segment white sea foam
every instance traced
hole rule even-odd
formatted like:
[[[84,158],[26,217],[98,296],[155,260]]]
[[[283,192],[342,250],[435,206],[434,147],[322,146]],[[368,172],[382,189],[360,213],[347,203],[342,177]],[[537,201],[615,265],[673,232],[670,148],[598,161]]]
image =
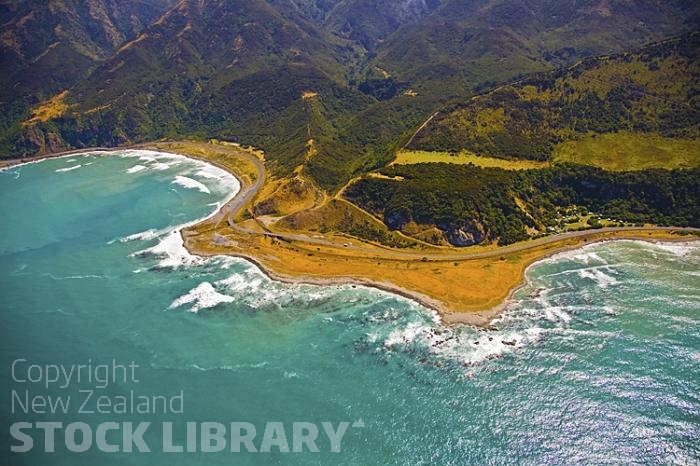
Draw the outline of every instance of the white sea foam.
[[[136,165],[126,170],[127,173],[132,174],[137,173],[142,171],[147,170],[147,167],[143,165]]]
[[[605,264],[606,262],[599,254],[591,250],[600,247],[600,243],[594,243],[592,244],[584,245],[579,248],[571,250],[560,252],[539,260],[530,266],[530,267],[545,263],[557,263],[563,260],[571,260],[577,262],[581,262],[588,263],[594,260],[599,261]]]
[[[198,223],[215,215],[218,211],[214,210],[208,216],[180,225],[168,227],[159,231],[149,230],[121,239],[125,241],[161,238],[155,246],[136,252],[133,256],[154,256],[162,258],[157,264],[157,268],[175,268],[201,265],[212,260],[217,260],[224,266],[235,259],[224,256],[218,256],[210,258],[206,258],[190,254],[185,247],[180,233],[182,229]],[[219,181],[228,192],[228,196],[220,202],[223,204],[229,202],[239,191],[240,185],[237,179],[218,167],[180,155],[148,151],[127,151],[119,151],[117,155],[124,157],[138,157],[141,161],[150,162],[149,168],[163,160],[179,163],[186,162],[193,164],[201,170],[205,169],[210,173],[219,173]],[[190,188],[195,188],[207,193],[211,192],[207,186],[195,180],[179,175],[173,183],[180,181]]]
[[[154,239],[165,233],[161,230],[150,229],[145,231],[133,234],[120,239],[119,241],[123,243],[134,241],[146,241]]]
[[[243,273],[236,273],[225,279],[216,282],[216,284],[227,288],[227,290],[235,292],[250,291],[256,292],[261,290],[264,281],[269,283],[269,279],[257,270],[252,267]]]
[[[136,158],[143,163],[136,166],[144,166],[144,169],[149,169],[161,171],[167,170],[174,166],[186,161],[194,161],[194,160],[180,155],[154,151],[146,150],[124,150],[111,153],[126,158]]]
[[[152,247],[136,252],[131,256],[154,256],[163,258],[157,264],[157,268],[174,268],[196,266],[204,264],[212,260],[217,260],[224,266],[232,262],[243,259],[238,259],[227,256],[216,256],[209,258],[190,254],[185,247],[181,234],[182,229],[200,222],[216,215],[216,210],[208,216],[185,224],[158,231],[154,234],[160,238],[159,243]],[[229,199],[235,195],[235,191],[223,202],[228,202]],[[148,232],[137,233],[136,236],[150,234]]]
[[[6,173],[12,175],[14,180],[19,179],[21,176],[21,172],[18,168],[18,170],[13,170],[1,169],[0,167],[0,173]]]
[[[216,166],[212,165],[207,165],[207,166],[199,168],[194,174],[199,177],[219,180],[228,176],[228,173],[222,169]]]
[[[158,158],[154,155],[150,155],[150,152],[148,155],[142,154],[124,154],[125,157],[137,157],[139,161],[150,164],[153,163],[157,162]]]
[[[410,322],[405,328],[392,331],[384,342],[384,346],[389,349],[391,349],[398,345],[406,345],[414,342],[418,338],[422,336],[426,340],[428,340],[428,336],[433,329],[432,327],[420,322]]]
[[[18,163],[13,165],[8,165],[4,167],[0,167],[0,172],[10,171],[14,171],[15,169],[19,169],[25,166],[43,163],[44,162],[50,160],[70,159],[71,157],[75,157],[75,154],[68,154],[64,155],[52,157],[41,158],[36,160],[32,160],[27,162]],[[86,152],[81,154],[82,158],[88,158],[94,155],[100,155],[106,152],[96,152]],[[106,153],[111,154],[111,151]]]
[[[82,166],[81,164],[77,164],[77,165],[65,168],[55,170],[56,173],[69,172],[81,168]]]
[[[331,297],[338,296],[338,293],[351,291],[349,286],[338,285],[334,286],[327,286],[307,284],[297,284],[293,285],[275,281],[266,276],[257,266],[243,259],[237,258],[227,258],[220,266],[220,268],[229,268],[236,264],[245,266],[244,270],[238,270],[230,276],[215,282],[215,286],[234,296],[243,304],[255,309],[259,309],[273,306],[277,308],[295,308],[308,309],[326,304]],[[358,299],[343,297],[342,306],[357,305]],[[358,291],[356,287],[353,291]]]
[[[141,161],[146,162],[154,162],[158,160],[168,160],[166,159],[185,157],[165,152],[161,152],[152,150],[138,149],[124,149],[122,150],[116,150],[107,153],[111,155],[117,155],[124,158],[137,158]]]
[[[534,327],[517,330],[493,331],[476,333],[474,330],[462,328],[455,329],[448,327],[417,321],[413,321],[404,327],[391,331],[382,344],[387,351],[406,350],[416,346],[426,349],[429,354],[456,361],[466,366],[477,365],[485,361],[504,356],[540,339],[542,332],[542,328]]]
[[[171,184],[176,184],[184,187],[190,189],[196,189],[200,191],[207,194],[211,194],[210,190],[202,183],[198,181],[188,177],[180,175],[177,175]]]
[[[566,312],[559,306],[550,306],[544,308],[544,317],[548,320],[552,322],[560,322],[564,324],[569,324],[571,320],[571,316]]]
[[[647,243],[651,248],[664,251],[672,254],[679,257],[683,257],[689,254],[697,251],[700,246],[700,241],[688,241],[690,242],[672,243]]]
[[[590,251],[585,251],[585,252],[571,255],[571,257],[575,260],[588,264],[592,262],[597,263],[601,263],[605,264],[607,262],[594,252]]]
[[[158,268],[175,268],[200,265],[206,262],[206,258],[190,254],[184,246],[183,240],[179,229],[176,228],[163,237],[155,246],[137,252],[132,255],[137,256],[155,256],[161,258],[157,265]]]
[[[591,268],[579,269],[577,271],[581,278],[586,278],[594,281],[596,284],[602,288],[617,284],[618,282],[615,278],[605,273],[599,268],[595,268]]]
[[[562,336],[567,336],[575,338],[578,337],[590,337],[607,339],[619,337],[621,335],[621,331],[619,332],[596,330],[586,330],[567,328],[555,328],[546,330],[547,333],[554,334]]]
[[[155,170],[162,171],[169,170],[167,169],[171,168],[172,164],[169,164],[161,162],[155,162],[151,164],[150,163],[149,167]]]
[[[172,232],[172,226],[161,230],[151,229],[141,232],[135,233],[121,238],[115,239],[110,240],[107,244],[111,245],[117,242],[123,243],[127,243],[133,241],[149,241],[160,237],[167,233]]]
[[[590,321],[591,329],[580,329],[572,323],[574,314],[582,318],[592,309],[614,317],[618,311],[610,305],[583,299],[588,304],[571,307],[564,305],[568,300],[564,294],[552,291],[563,287],[570,292],[582,293],[575,279],[568,284],[565,279],[561,287],[540,289],[531,296],[520,301],[516,307],[492,322],[499,329],[480,332],[465,328],[454,328],[440,324],[439,318],[430,323],[424,318],[401,323],[406,316],[388,309],[367,320],[380,324],[378,328],[365,332],[366,342],[378,344],[387,351],[422,355],[426,354],[458,362],[466,366],[477,365],[490,359],[498,358],[528,346],[547,336],[573,339],[593,337],[602,340],[620,337],[618,332],[596,330],[594,321]],[[546,276],[573,274],[594,282],[600,289],[619,284],[622,279],[617,267],[625,264],[611,264],[600,249],[603,245],[595,244],[579,249],[558,254],[544,261],[551,262],[566,260],[579,264],[579,268],[572,268]],[[698,249],[699,242],[672,244],[655,244],[639,242],[650,248],[659,248],[679,256],[686,255]]]
[[[196,313],[203,309],[209,309],[224,303],[232,303],[236,298],[217,292],[212,284],[208,282],[203,282],[186,294],[178,298],[170,304],[170,309],[175,309],[188,304],[192,304],[190,311]]]
[[[67,280],[72,280],[95,279],[107,279],[108,277],[101,275],[88,274],[84,275],[60,276],[53,275],[52,273],[43,273],[40,275],[46,276],[54,280],[60,281]]]
[[[224,287],[229,292],[234,294],[240,298],[242,302],[251,307],[256,308],[260,308],[272,305],[280,306],[292,301],[299,296],[304,296],[304,293],[298,293],[298,290],[304,286],[294,286],[272,281],[259,270],[256,266],[251,264],[245,271],[236,273],[225,279],[216,282],[217,285]],[[310,301],[304,300],[307,304]]]

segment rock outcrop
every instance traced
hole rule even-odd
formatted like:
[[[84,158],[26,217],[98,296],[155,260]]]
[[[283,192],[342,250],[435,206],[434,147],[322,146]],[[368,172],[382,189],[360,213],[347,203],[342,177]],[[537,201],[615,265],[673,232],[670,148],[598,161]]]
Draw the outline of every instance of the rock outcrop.
[[[486,238],[486,236],[483,225],[476,221],[471,220],[456,228],[449,228],[443,230],[447,239],[452,246],[465,247],[482,243]]]

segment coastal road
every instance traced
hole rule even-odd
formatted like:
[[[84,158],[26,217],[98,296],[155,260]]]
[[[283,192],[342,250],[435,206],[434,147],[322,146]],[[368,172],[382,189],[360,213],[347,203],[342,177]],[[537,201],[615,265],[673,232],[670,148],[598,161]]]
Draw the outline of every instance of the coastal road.
[[[648,231],[686,231],[695,233],[700,235],[700,228],[684,227],[611,227],[594,230],[574,231],[532,240],[481,252],[474,252],[424,253],[416,251],[409,252],[375,246],[363,246],[355,244],[351,239],[342,244],[338,241],[333,241],[323,238],[297,233],[259,232],[242,227],[233,220],[234,216],[252,200],[264,184],[265,178],[265,170],[263,165],[257,157],[243,152],[238,155],[253,163],[256,168],[257,174],[255,182],[246,188],[241,181],[241,189],[237,195],[223,207],[217,215],[218,220],[226,218],[229,226],[241,233],[278,239],[287,242],[300,242],[315,246],[323,246],[337,248],[344,251],[352,251],[386,259],[415,260],[425,259],[435,261],[458,261],[474,259],[495,258],[507,254],[511,254],[573,238],[584,238],[602,232],[614,232],[618,233]]]
[[[232,218],[251,202],[263,186],[266,179],[266,171],[260,159],[251,154],[238,152],[238,156],[251,162],[256,167],[256,180],[248,187],[239,179],[241,187],[239,192],[221,208],[214,218],[218,225],[225,219],[230,227],[241,233],[273,238],[288,242],[299,242],[315,246],[323,246],[335,248],[344,251],[351,251],[385,259],[412,260],[451,261],[460,261],[473,259],[494,258],[507,254],[515,253],[573,238],[583,238],[601,232],[615,232],[620,233],[646,231],[688,231],[700,236],[700,228],[686,227],[617,227],[571,232],[536,239],[490,250],[478,252],[473,251],[457,252],[433,253],[414,251],[409,252],[377,246],[366,246],[354,244],[358,240],[332,241],[325,238],[296,233],[261,232],[248,229],[237,224]],[[149,149],[163,150],[163,148],[151,147],[146,144],[117,148],[96,148],[82,149],[47,155],[28,158],[2,161],[0,167],[12,165],[40,159],[94,151],[109,151],[129,149]],[[229,172],[228,168],[206,158],[187,155],[218,166]]]
[[[585,238],[598,233],[614,232],[619,233],[666,231],[676,232],[687,231],[700,235],[700,228],[684,227],[615,227],[592,230],[570,232],[514,244],[482,252],[426,253],[416,251],[412,252],[406,252],[388,248],[359,246],[350,242],[339,244],[339,242],[300,234],[266,233],[255,232],[238,227],[233,227],[247,234],[263,235],[288,242],[300,242],[318,246],[326,246],[348,251],[353,251],[384,259],[413,260],[446,261],[459,261],[489,258],[497,258],[507,254],[522,252],[533,248],[555,243],[574,238]]]
[[[217,227],[224,218],[227,222],[232,228],[249,234],[253,233],[257,233],[241,227],[236,224],[233,218],[238,212],[251,202],[255,196],[263,186],[266,178],[265,170],[261,161],[256,157],[247,153],[242,152],[237,155],[247,160],[255,165],[256,171],[256,178],[253,184],[249,186],[245,186],[243,182],[239,178],[240,190],[229,202],[224,205],[215,218],[217,218]]]

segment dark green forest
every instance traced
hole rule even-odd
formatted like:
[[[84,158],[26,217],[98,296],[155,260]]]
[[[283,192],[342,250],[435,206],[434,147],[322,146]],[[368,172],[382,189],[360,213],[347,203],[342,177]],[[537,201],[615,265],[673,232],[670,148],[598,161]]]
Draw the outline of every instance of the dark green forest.
[[[484,241],[497,241],[502,245],[529,238],[526,227],[535,228],[544,232],[558,221],[557,211],[574,206],[604,218],[610,218],[621,222],[700,227],[700,169],[686,170],[653,170],[630,172],[609,172],[593,167],[566,164],[538,170],[510,171],[493,168],[481,168],[470,165],[459,165],[431,163],[391,167],[381,170],[382,175],[397,178],[393,180],[369,177],[359,180],[346,190],[345,195],[351,200],[384,220],[390,228],[400,230],[410,221],[422,224],[434,224],[445,233],[464,228],[482,230]],[[516,202],[516,197],[524,203],[523,209]]]

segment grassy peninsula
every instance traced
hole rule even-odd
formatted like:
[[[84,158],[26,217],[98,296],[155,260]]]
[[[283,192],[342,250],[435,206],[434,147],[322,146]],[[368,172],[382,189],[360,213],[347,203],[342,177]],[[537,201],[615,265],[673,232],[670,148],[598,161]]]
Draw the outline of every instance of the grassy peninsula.
[[[332,230],[322,234],[311,231],[291,231],[265,224],[255,219],[252,212],[258,196],[277,181],[266,173],[263,154],[234,145],[196,142],[161,142],[137,147],[181,153],[214,163],[236,175],[242,183],[240,194],[213,217],[182,232],[188,250],[201,255],[228,254],[246,258],[257,264],[269,276],[286,282],[324,284],[361,284],[391,291],[415,300],[439,312],[446,321],[486,326],[502,309],[504,301],[523,283],[526,267],[552,254],[600,241],[627,238],[631,239],[672,241],[693,239],[678,228],[646,227],[631,227],[573,232],[516,243],[505,247],[493,245],[460,249],[419,244],[403,248],[391,248]],[[247,201],[240,203],[241,196]]]

